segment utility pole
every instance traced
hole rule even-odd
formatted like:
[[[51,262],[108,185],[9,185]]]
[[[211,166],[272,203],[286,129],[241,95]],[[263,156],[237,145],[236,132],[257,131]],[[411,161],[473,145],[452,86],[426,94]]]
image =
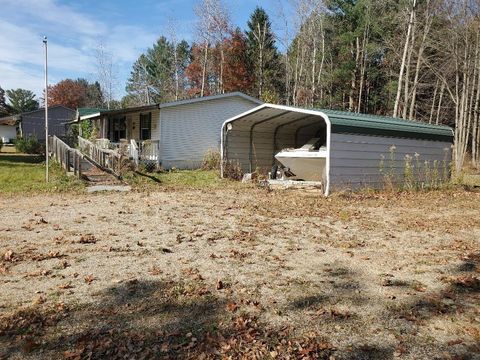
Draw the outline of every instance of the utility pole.
[[[44,69],[45,81],[44,102],[45,112],[45,144],[46,164],[46,182],[49,183],[49,155],[48,122],[48,57],[47,38],[45,35],[43,41],[45,52],[45,65]]]

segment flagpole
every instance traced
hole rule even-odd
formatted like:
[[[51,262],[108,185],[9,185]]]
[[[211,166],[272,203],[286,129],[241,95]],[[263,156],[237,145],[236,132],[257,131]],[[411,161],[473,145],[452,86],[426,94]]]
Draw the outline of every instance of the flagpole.
[[[45,81],[44,102],[45,110],[45,144],[46,164],[46,182],[49,183],[49,154],[48,131],[48,57],[47,38],[45,35],[43,41],[45,52],[45,65],[44,69]]]

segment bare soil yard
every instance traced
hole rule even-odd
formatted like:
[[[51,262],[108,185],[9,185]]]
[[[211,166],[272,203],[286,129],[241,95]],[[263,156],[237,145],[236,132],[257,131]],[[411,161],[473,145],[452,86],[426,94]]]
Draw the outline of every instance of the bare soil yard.
[[[187,190],[89,195],[60,194],[0,196],[0,358],[224,358],[417,359],[480,359],[480,193],[457,190],[425,193],[335,195],[326,200],[317,193],[230,187],[226,189]]]

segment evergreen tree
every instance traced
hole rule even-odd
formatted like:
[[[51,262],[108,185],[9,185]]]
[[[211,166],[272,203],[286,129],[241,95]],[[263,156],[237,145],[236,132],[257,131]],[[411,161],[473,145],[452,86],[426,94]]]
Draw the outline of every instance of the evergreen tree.
[[[89,83],[87,86],[87,98],[86,102],[88,107],[98,108],[105,107],[106,105],[102,90],[101,91],[101,87],[100,82],[96,81],[93,83]],[[113,99],[112,102],[114,101]]]
[[[150,84],[150,80],[147,68],[148,68],[148,60],[146,54],[141,54],[140,56],[133,65],[133,67],[126,85],[127,96],[122,99],[122,103],[127,104],[126,106],[133,106],[144,105],[149,104],[153,102],[151,95]]]
[[[127,82],[126,90],[129,95],[129,103],[133,101],[138,105],[162,102],[174,100],[178,96],[177,91],[177,75],[180,96],[184,93],[186,85],[185,78],[185,70],[190,60],[190,47],[186,41],[181,41],[176,47],[163,36],[150,48],[146,50],[146,54],[141,54],[133,66],[130,77]]]
[[[12,110],[10,106],[6,103],[5,92],[0,86],[0,117],[9,115],[10,114]]]
[[[246,31],[247,41],[247,54],[249,63],[253,71],[254,77],[254,87],[252,90],[252,94],[264,100],[269,100],[278,96],[280,89],[280,65],[279,54],[275,44],[275,38],[271,27],[271,23],[267,14],[264,9],[257,7],[252,14],[248,22],[248,30]]]
[[[176,88],[176,98],[185,98],[188,85],[188,80],[186,74],[186,70],[189,65],[191,61],[191,48],[187,41],[183,40],[176,45],[175,64],[175,80],[177,83]]]
[[[18,89],[7,90],[6,94],[8,98],[9,104],[15,114],[31,111],[38,109],[39,105],[38,101],[35,99],[35,95],[32,91],[18,88]]]
[[[147,66],[147,72],[153,95],[154,102],[159,102],[171,100],[174,87],[174,52],[175,50],[172,44],[162,35],[153,46],[153,47],[147,50],[146,56],[148,61]]]
[[[86,107],[99,108],[106,107],[107,105],[104,98],[101,88],[100,84],[97,80],[93,83],[89,83],[86,79],[80,78],[74,81],[83,88],[82,93],[86,94],[85,95],[85,99],[81,104],[81,106]]]

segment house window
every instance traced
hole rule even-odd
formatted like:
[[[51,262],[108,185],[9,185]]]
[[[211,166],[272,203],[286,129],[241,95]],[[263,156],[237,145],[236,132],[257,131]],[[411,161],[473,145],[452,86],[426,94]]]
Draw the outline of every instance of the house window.
[[[143,114],[140,114],[140,140],[147,140],[151,139],[151,112]]]

